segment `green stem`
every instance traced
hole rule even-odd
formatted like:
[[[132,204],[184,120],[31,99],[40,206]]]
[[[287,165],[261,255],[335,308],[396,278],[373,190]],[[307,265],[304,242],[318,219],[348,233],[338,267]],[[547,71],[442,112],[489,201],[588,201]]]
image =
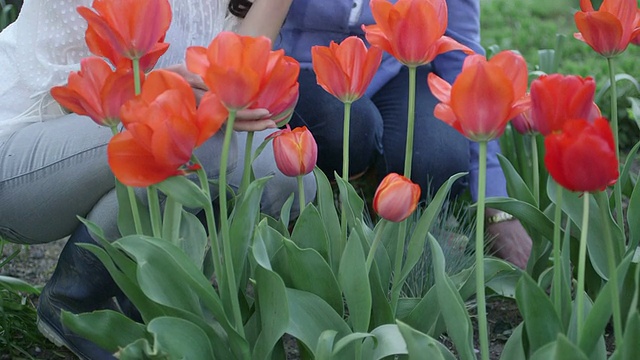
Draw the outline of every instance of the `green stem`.
[[[382,238],[382,234],[387,221],[383,219],[381,219],[379,227],[366,259],[366,265],[367,273],[369,273],[375,254],[380,243]]]
[[[299,207],[299,214],[303,214],[302,213],[306,205],[306,202],[304,190],[303,175],[298,175],[297,178],[298,189]]]
[[[538,150],[537,142],[535,136],[530,137],[531,143],[532,160],[533,182],[533,193],[535,201],[537,206],[540,206],[540,180]]]
[[[619,135],[618,116],[617,93],[617,86],[615,76],[615,72],[613,60],[612,58],[607,58],[611,87],[610,91],[611,107],[611,125],[614,138],[614,145],[616,153],[616,159],[620,160],[619,147]],[[624,217],[622,207],[622,197],[621,182],[619,181],[614,184],[613,188],[616,210],[616,222],[622,228],[623,243],[626,243],[625,226]]]
[[[132,210],[132,214],[134,222],[135,229],[137,234],[143,234],[143,230],[140,216],[136,196],[132,187],[126,186],[127,190],[130,206]]]
[[[579,248],[579,259],[577,281],[578,281],[576,297],[577,325],[578,332],[581,333],[583,328],[584,308],[584,301],[585,277],[587,244],[589,205],[590,193],[583,193],[583,211],[582,224]],[[578,337],[580,339],[580,333]]]
[[[219,198],[222,242],[222,251],[223,255],[228,288],[236,331],[244,338],[244,331],[237,292],[235,275],[231,250],[231,245],[227,204],[227,169],[229,154],[229,150],[233,133],[233,127],[236,115],[236,110],[229,111],[229,117],[227,121],[220,163],[219,186]]]
[[[254,131],[248,131],[247,135],[245,147],[244,162],[244,167],[242,180],[240,188],[240,194],[244,194],[249,185],[251,180],[252,166],[252,146],[254,135]]]
[[[476,220],[475,256],[476,268],[476,294],[478,322],[478,333],[480,344],[481,360],[489,360],[488,328],[487,320],[485,292],[484,265],[484,219],[485,207],[487,152],[487,141],[479,141],[479,170],[478,193]]]
[[[350,121],[351,103],[345,101],[344,106],[344,110],[343,133],[343,159],[342,176],[345,181],[349,181],[349,164],[350,132]]]
[[[350,127],[350,122],[351,102],[345,102],[344,105],[343,137],[343,158],[342,177],[347,183],[349,180],[349,169]],[[347,219],[345,205],[345,201],[341,201],[341,252],[346,247],[347,237]]]
[[[619,294],[618,281],[616,271],[616,262],[613,244],[609,222],[610,217],[608,197],[605,192],[601,192],[595,194],[601,214],[602,222],[604,226],[604,232],[605,238],[603,239],[606,245],[609,275],[609,280],[611,283],[611,292],[613,319],[614,333],[616,348],[621,348],[623,339],[623,333]]]
[[[140,70],[140,66],[139,59],[132,59],[132,63],[134,80],[134,87],[135,95],[139,95],[141,92],[141,81],[139,75],[138,77]]]
[[[562,271],[561,250],[560,229],[562,217],[562,198],[563,194],[562,187],[558,184],[556,184],[556,202],[554,218],[553,243],[553,294],[554,304],[557,312],[562,319]]]
[[[157,189],[153,186],[149,186],[147,189],[147,194],[151,219],[152,231],[154,237],[159,239],[162,235],[161,224],[161,216],[160,203]]]
[[[401,288],[402,288],[401,280],[402,262],[404,254],[406,234],[407,230],[407,220],[403,220],[400,224],[396,246],[396,251],[395,256],[393,278],[391,294],[391,308],[394,318],[397,310],[397,304],[399,300]]]
[[[416,80],[416,75],[417,71],[416,66],[408,66],[409,74],[409,93],[408,104],[407,127],[407,137],[405,151],[404,176],[409,179],[411,178],[411,172],[413,152],[414,134],[415,112],[415,102]]]
[[[172,197],[168,197],[165,204],[164,215],[162,226],[162,237],[168,241],[172,242],[174,245],[178,245],[179,232],[181,220],[182,210],[182,205],[174,199]]]

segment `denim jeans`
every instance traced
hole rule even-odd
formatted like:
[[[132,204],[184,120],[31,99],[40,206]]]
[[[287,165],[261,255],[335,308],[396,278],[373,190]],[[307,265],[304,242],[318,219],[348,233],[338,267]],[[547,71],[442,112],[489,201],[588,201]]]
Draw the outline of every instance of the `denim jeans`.
[[[350,175],[362,173],[374,164],[380,179],[390,172],[403,173],[404,166],[408,105],[409,79],[407,67],[371,97],[364,97],[354,102],[351,108],[350,152],[349,163]],[[432,94],[427,84],[427,75],[432,70],[428,65],[417,68],[415,131],[412,164],[412,180],[421,186],[423,197],[437,189],[454,173],[469,171],[469,141],[449,125],[434,117],[433,112],[435,106],[438,102]],[[291,127],[307,126],[313,134],[319,146],[318,166],[330,176],[336,171],[339,175],[342,170],[342,149],[344,104],[317,85],[315,74],[311,69],[302,69],[300,76],[300,98],[291,122]],[[466,177],[453,186],[452,195],[459,194],[466,186]]]
[[[0,235],[14,242],[27,244],[44,243],[60,239],[73,232],[80,222],[76,216],[82,216],[100,225],[109,239],[119,237],[116,223],[118,207],[114,186],[114,177],[108,166],[106,148],[112,134],[109,128],[99,126],[86,117],[70,114],[56,119],[31,124],[12,133],[8,138],[0,139]],[[264,191],[261,204],[264,213],[277,217],[284,202],[291,193],[297,192],[297,181],[282,174],[276,168],[270,144],[253,163],[253,169],[257,178],[272,175]],[[195,151],[196,155],[203,164],[209,178],[217,178],[219,173],[219,161],[224,133],[220,131]],[[236,189],[241,182],[246,133],[234,133],[229,162],[228,177],[229,185]],[[311,174],[304,178],[306,200],[312,200],[315,195],[315,181]],[[267,130],[255,134],[253,145],[254,151],[271,131]],[[136,193],[144,200],[145,189],[136,189]],[[292,212],[297,212],[298,201],[294,201]]]

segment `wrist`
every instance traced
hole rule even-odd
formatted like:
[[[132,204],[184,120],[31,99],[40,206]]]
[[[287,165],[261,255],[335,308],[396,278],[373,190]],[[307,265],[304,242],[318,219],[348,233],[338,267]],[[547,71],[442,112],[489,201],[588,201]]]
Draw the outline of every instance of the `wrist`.
[[[506,212],[497,210],[492,210],[494,211],[487,211],[485,218],[485,223],[487,226],[504,222],[515,220],[514,216]]]

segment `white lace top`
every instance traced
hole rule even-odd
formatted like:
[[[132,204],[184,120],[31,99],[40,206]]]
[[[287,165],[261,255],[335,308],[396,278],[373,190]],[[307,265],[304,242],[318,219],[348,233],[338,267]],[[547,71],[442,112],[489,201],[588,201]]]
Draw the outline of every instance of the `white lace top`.
[[[79,6],[90,6],[93,0],[25,0],[18,20],[0,33],[0,139],[26,124],[57,117],[62,114],[62,110],[49,95],[49,90],[52,86],[64,84],[70,71],[78,70],[80,59],[90,55],[83,38],[87,22],[74,10]],[[157,68],[179,63],[183,61],[186,48],[193,45],[207,46],[215,35],[224,29],[234,29],[238,22],[237,18],[227,15],[228,0],[169,0],[172,6],[173,19],[165,40],[170,44],[169,51],[160,59]]]

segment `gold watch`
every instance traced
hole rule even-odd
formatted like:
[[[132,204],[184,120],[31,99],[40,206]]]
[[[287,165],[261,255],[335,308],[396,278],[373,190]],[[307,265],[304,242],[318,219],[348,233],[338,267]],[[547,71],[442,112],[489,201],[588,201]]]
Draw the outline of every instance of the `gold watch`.
[[[515,219],[514,216],[506,212],[500,211],[494,215],[486,217],[485,221],[487,225],[501,223],[501,222],[510,221]]]

